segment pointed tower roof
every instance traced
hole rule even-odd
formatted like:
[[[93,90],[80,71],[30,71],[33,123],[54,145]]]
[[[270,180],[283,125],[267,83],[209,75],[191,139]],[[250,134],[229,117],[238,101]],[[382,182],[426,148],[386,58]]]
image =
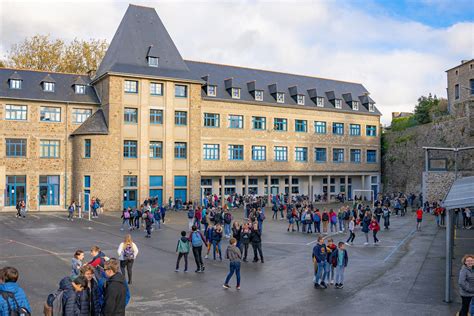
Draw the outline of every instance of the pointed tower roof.
[[[129,6],[97,71],[96,78],[100,77],[106,73],[111,72],[142,75],[159,76],[188,79],[195,79],[190,73],[188,68],[154,8],[132,5]],[[154,67],[148,66],[147,56],[159,57],[159,67]]]

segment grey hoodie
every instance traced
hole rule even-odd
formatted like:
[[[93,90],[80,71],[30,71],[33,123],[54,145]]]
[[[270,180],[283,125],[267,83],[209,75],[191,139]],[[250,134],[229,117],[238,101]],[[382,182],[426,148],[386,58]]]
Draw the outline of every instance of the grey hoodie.
[[[459,276],[458,285],[459,283],[459,292],[461,296],[469,297],[473,297],[474,295],[474,273],[472,268],[468,268],[465,264],[461,268]]]
[[[241,253],[240,249],[235,246],[236,245],[229,245],[226,251],[226,258],[230,260],[232,262],[240,262],[242,256]]]

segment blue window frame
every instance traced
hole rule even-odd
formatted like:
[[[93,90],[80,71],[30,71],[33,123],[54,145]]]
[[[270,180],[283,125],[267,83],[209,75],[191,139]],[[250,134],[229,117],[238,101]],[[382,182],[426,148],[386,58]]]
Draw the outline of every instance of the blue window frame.
[[[326,134],[326,122],[320,121],[315,121],[314,123],[315,129],[315,133],[320,134]]]
[[[229,115],[228,119],[229,121],[229,128],[236,129],[243,129],[243,116],[241,115]]]
[[[138,184],[137,177],[136,175],[126,175],[128,176],[124,176],[124,187],[137,187]]]
[[[150,83],[150,95],[155,96],[162,96],[163,94],[163,84],[161,83],[152,83],[154,82]]]
[[[187,176],[175,176],[174,179],[174,186],[177,187],[186,187],[187,185]]]
[[[43,158],[59,158],[60,154],[60,141],[58,140],[40,140],[40,157]]]
[[[220,126],[220,116],[219,114],[211,113],[204,113],[204,126],[207,127],[212,127],[216,128]]]
[[[185,111],[175,111],[175,125],[180,126],[186,126],[187,124],[187,112]]]
[[[187,157],[187,144],[183,142],[176,142],[175,145],[174,154],[175,152],[175,159],[186,159]]]
[[[367,163],[376,163],[377,161],[377,151],[375,150],[367,150],[366,155],[367,153]]]
[[[308,160],[308,156],[307,147],[296,147],[295,150],[295,161],[300,162],[307,162]]]
[[[91,176],[89,175],[85,175],[84,178],[84,188],[90,188],[91,186]]]
[[[134,108],[125,108],[124,111],[124,122],[128,124],[137,124],[138,122],[138,109]]]
[[[371,125],[367,125],[366,128],[366,135],[369,136],[376,136],[377,134],[377,130],[376,126]]]
[[[266,159],[266,146],[262,146],[257,145],[253,146],[252,147],[252,160],[257,161],[265,161]]]
[[[183,85],[175,85],[175,97],[182,98],[186,98],[187,96],[187,86]]]
[[[275,161],[288,161],[288,148],[285,146],[276,146],[274,147]]]
[[[244,156],[244,149],[243,145],[228,145],[228,159],[231,160],[243,160]]]
[[[344,123],[338,123],[334,122],[333,125],[333,134],[336,135],[344,135]]]
[[[84,158],[90,158],[91,156],[91,139],[85,139],[84,142]]]
[[[25,139],[6,139],[6,156],[9,157],[26,157],[27,147],[27,140]]]
[[[277,131],[287,131],[287,119],[283,118],[274,118],[274,130]]]
[[[5,202],[5,206],[14,206],[21,200],[26,201],[26,175],[11,175],[6,177],[6,181]]]
[[[361,128],[360,124],[350,124],[350,136],[360,136],[361,134]]]
[[[124,158],[137,158],[137,141],[127,140],[125,140],[124,143],[124,150],[123,152]]]
[[[307,121],[305,120],[295,120],[295,131],[298,132],[307,132]]]
[[[361,150],[359,149],[351,149],[350,152],[350,159],[351,163],[360,163],[361,161]]]
[[[333,162],[338,163],[343,163],[344,161],[344,149],[338,148],[334,148],[333,151]]]
[[[253,118],[252,116],[252,121],[253,129],[256,130],[265,130],[266,128],[266,119],[267,118],[263,117],[254,116]]]
[[[124,92],[127,93],[138,93],[138,81],[129,80],[125,80],[124,85]]]
[[[327,149],[325,148],[315,148],[315,161],[318,162],[326,162],[327,160]]]
[[[150,109],[150,124],[156,125],[157,124],[163,124],[163,110],[154,109]]]
[[[61,108],[57,107],[40,107],[40,121],[45,122],[60,122],[61,120]]]
[[[8,120],[17,120],[26,121],[27,119],[27,106],[25,105],[8,105],[7,103],[6,108],[5,119]]]
[[[204,144],[203,147],[203,159],[206,160],[219,160],[220,158],[220,154],[219,156],[220,151],[219,144]]]
[[[153,159],[162,159],[163,143],[160,141],[150,141],[149,150],[149,157]]]
[[[163,176],[150,176],[149,179],[149,186],[152,187],[162,187],[163,185]]]
[[[59,186],[59,176],[39,176],[39,191],[40,205],[59,205],[59,197],[60,193]]]

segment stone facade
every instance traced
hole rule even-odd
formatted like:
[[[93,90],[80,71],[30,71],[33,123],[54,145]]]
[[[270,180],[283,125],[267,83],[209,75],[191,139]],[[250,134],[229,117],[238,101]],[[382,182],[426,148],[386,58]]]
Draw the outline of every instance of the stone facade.
[[[436,172],[430,171],[432,172],[423,172],[422,181],[423,195],[427,201],[436,201],[443,200],[446,196],[455,179],[455,172],[444,172],[440,171]]]

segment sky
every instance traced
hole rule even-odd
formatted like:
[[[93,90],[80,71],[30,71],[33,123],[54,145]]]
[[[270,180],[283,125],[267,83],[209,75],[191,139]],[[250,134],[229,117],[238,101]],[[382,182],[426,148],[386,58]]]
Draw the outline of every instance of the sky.
[[[393,111],[412,111],[419,97],[430,93],[446,98],[446,70],[457,65],[463,60],[474,58],[474,0],[377,0],[262,1],[252,0],[230,1],[134,1],[130,3],[154,7],[174,41],[183,58],[187,59],[286,72],[361,83],[367,88],[382,114],[382,124],[389,124]],[[68,41],[74,39],[105,39],[110,42],[130,1],[95,0],[57,1],[49,0],[23,1],[0,0],[0,58],[5,59],[11,45],[36,34],[45,34]]]

